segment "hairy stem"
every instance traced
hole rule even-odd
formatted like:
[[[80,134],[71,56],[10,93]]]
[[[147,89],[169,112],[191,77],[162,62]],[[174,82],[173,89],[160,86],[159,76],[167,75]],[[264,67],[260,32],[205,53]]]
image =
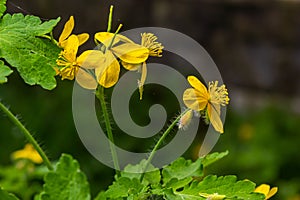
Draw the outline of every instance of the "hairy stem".
[[[116,150],[114,146],[114,140],[111,126],[109,118],[109,116],[105,100],[104,95],[104,87],[100,86],[97,88],[96,95],[96,96],[100,102],[102,113],[105,123],[107,134],[108,139],[109,137],[110,143],[109,141],[110,148],[112,155],[113,162],[115,170],[116,170],[116,174],[119,174],[120,169],[118,159]]]
[[[45,153],[39,145],[37,141],[36,141],[32,135],[18,119],[18,118],[14,116],[12,112],[4,105],[0,102],[0,108],[7,116],[20,130],[25,136],[30,143],[32,144],[35,149],[39,154],[42,157],[43,161],[46,165],[49,170],[53,170],[53,167],[51,163]]]
[[[172,123],[162,135],[152,150],[146,162],[146,164],[142,174],[140,178],[141,183],[147,170],[157,150],[158,150],[165,139],[170,132],[179,121],[182,116],[188,111],[191,109],[187,109],[179,115]]]

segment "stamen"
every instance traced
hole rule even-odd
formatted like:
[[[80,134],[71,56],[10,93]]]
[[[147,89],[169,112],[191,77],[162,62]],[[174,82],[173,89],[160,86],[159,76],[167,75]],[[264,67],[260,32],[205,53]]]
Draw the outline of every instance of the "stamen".
[[[141,45],[147,48],[148,48],[149,52],[150,52],[149,54],[150,56],[161,57],[163,47],[162,44],[156,41],[158,39],[154,34],[150,33],[142,33],[141,36],[142,37],[141,41]]]
[[[229,103],[229,99],[230,100],[228,96],[228,92],[224,84],[218,87],[218,81],[212,82],[214,81],[210,82],[209,83],[209,89],[208,89],[210,96],[210,101],[213,103],[219,104],[223,106],[224,106]]]

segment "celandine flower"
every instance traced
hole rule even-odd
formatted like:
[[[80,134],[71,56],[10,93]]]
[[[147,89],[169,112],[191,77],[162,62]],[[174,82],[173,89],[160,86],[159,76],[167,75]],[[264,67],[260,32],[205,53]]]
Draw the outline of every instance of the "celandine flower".
[[[162,44],[156,41],[158,39],[154,34],[150,33],[142,33],[141,36],[141,45],[147,48],[148,50],[148,56],[161,57],[163,48]],[[146,62],[135,64],[137,63],[133,63],[125,62],[123,60],[122,64],[124,68],[131,71],[135,71],[137,70],[141,72],[141,78],[142,79],[138,80],[138,84],[140,95],[140,99],[142,99],[143,87],[146,79],[147,71]]]
[[[213,82],[209,82],[208,90],[195,76],[189,76],[187,80],[193,88],[189,88],[185,90],[183,96],[183,100],[186,106],[192,110],[199,111],[206,110],[206,114],[209,120],[217,132],[223,133],[223,125],[220,116],[221,112],[220,107],[225,105],[229,103],[228,93],[225,85],[218,86],[218,81]]]
[[[261,185],[257,187],[254,191],[254,192],[261,193],[265,195],[265,200],[269,199],[277,193],[278,189],[277,187],[274,187],[270,189],[270,186],[266,184],[261,184]]]
[[[95,69],[95,73],[99,84],[105,88],[112,87],[118,81],[120,69],[120,65],[117,59],[118,58],[123,62],[136,64],[143,63],[148,57],[149,52],[148,49],[140,45],[136,44],[132,41],[126,37],[119,34],[115,34],[107,32],[100,32],[95,34],[95,39],[103,44],[104,50],[103,50],[105,58],[101,64],[100,67]]]
[[[21,159],[26,159],[30,160],[35,163],[39,164],[43,162],[43,159],[41,157],[31,144],[26,144],[24,148],[24,149],[16,151],[12,153],[12,157],[14,160]]]
[[[71,34],[74,28],[75,23],[74,21],[74,17],[72,16],[70,16],[69,20],[65,23],[64,28],[59,38],[58,45],[63,48],[65,48],[67,41],[68,38]],[[85,33],[81,33],[83,34],[76,35],[78,38],[79,42],[79,46],[87,41],[89,37],[89,34]]]
[[[61,68],[56,69],[58,75],[62,77],[62,79],[66,79],[73,80],[77,75],[76,81],[83,87],[89,89],[96,89],[97,83],[93,75],[88,73],[87,70],[92,69],[96,69],[94,68],[100,67],[101,62],[105,59],[102,52],[97,50],[88,50],[84,52],[77,58],[77,53],[79,45],[79,40],[77,36],[71,35],[67,40],[65,45],[65,49],[61,52],[57,61],[57,65]]]

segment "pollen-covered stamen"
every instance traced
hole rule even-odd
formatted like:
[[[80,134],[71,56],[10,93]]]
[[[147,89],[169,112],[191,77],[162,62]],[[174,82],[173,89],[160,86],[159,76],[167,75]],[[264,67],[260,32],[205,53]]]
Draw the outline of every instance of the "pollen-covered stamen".
[[[147,48],[148,48],[150,56],[161,57],[163,47],[162,44],[156,41],[158,39],[154,34],[150,33],[142,33],[141,36],[141,45]]]
[[[229,99],[230,100],[228,96],[228,92],[224,84],[218,87],[218,81],[212,82],[214,81],[210,82],[209,81],[209,85],[208,89],[210,96],[210,102],[212,103],[219,104],[223,106],[224,106],[229,103]]]

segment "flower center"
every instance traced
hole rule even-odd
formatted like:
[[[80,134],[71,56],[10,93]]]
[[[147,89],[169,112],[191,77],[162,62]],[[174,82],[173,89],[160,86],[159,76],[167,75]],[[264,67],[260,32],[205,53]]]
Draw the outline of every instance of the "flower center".
[[[141,34],[142,39],[141,40],[141,45],[147,48],[148,48],[150,56],[161,57],[162,49],[164,48],[161,43],[157,42],[157,38],[154,34],[150,33],[145,33]]]
[[[210,82],[209,81],[209,85],[208,89],[210,96],[210,102],[212,103],[219,104],[223,106],[224,106],[229,103],[229,99],[230,100],[228,96],[228,92],[224,84],[218,87],[218,81],[212,82],[214,81]]]

